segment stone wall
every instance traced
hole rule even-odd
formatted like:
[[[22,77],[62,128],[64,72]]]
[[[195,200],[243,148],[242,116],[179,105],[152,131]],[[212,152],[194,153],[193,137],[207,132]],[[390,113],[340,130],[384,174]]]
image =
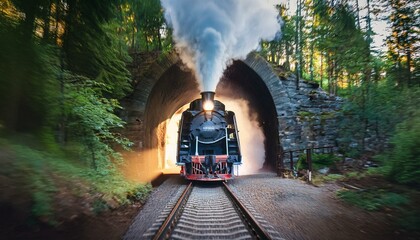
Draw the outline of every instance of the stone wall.
[[[296,76],[285,72],[281,67],[273,67],[256,54],[250,54],[245,62],[257,72],[264,81],[271,92],[276,108],[278,118],[280,143],[284,151],[288,151],[300,149],[305,149],[309,147],[315,147],[336,146],[336,141],[338,134],[338,126],[340,115],[340,111],[343,101],[341,98],[327,94],[323,89],[319,88],[319,84],[309,82],[304,80],[300,80],[299,85],[299,90],[296,89]]]
[[[281,77],[281,82],[287,89],[289,100],[286,107],[289,110],[283,112],[278,116],[279,124],[279,134],[283,148],[286,151],[316,147],[336,146],[336,141],[338,134],[338,127],[341,107],[343,102],[341,98],[329,95],[318,86],[318,84],[305,81],[300,81],[299,86],[299,90],[296,90],[296,78],[293,74],[287,77]]]

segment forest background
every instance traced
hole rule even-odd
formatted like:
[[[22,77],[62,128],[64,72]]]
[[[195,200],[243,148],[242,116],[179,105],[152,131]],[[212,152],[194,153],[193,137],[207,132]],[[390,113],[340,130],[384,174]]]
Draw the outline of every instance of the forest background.
[[[92,204],[98,211],[108,206],[111,200],[121,203],[144,199],[151,186],[128,181],[117,170],[119,164],[124,164],[124,160],[114,148],[118,146],[129,149],[132,143],[114,130],[124,127],[124,122],[115,114],[120,107],[119,102],[133,87],[127,65],[131,60],[130,54],[137,52],[155,52],[162,56],[174,50],[171,29],[167,27],[159,0],[92,0],[88,1],[70,0],[0,0],[0,140],[2,152],[12,152],[1,160],[1,164],[9,167],[0,170],[4,174],[23,179],[24,183],[30,186],[31,214],[34,218],[52,224],[56,221],[53,205],[53,195],[57,190],[57,178],[77,182],[82,180],[106,197],[96,198]],[[300,79],[316,82],[331,95],[341,96],[347,100],[343,110],[342,138],[349,140],[343,151],[355,159],[367,151],[373,151],[385,177],[394,182],[414,187],[420,186],[420,81],[420,54],[419,50],[420,8],[416,1],[393,0],[368,1],[363,8],[359,7],[359,0],[298,0],[294,13],[289,10],[290,3],[276,5],[280,16],[283,20],[282,39],[262,43],[258,53],[274,65],[280,65],[297,76],[296,88]],[[380,17],[390,26],[384,46],[380,49],[372,47],[373,32],[372,21]],[[366,149],[365,140],[373,132],[380,143],[378,149]],[[356,147],[350,142],[359,142]]]

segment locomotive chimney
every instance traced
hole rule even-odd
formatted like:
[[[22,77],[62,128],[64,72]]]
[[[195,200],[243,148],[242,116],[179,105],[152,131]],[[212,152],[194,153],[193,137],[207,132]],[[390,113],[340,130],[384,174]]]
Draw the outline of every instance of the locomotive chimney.
[[[207,111],[212,111],[214,108],[214,98],[215,92],[206,91],[201,93],[202,99],[202,105],[204,110]]]
[[[208,101],[209,101],[213,102],[214,100],[214,98],[215,92],[207,91],[205,92],[201,92],[201,94],[203,102]]]

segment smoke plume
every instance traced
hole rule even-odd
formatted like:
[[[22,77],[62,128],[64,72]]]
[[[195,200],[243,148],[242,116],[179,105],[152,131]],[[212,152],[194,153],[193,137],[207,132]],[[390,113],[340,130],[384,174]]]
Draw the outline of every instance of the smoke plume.
[[[228,64],[234,59],[244,59],[249,52],[258,48],[260,40],[270,40],[279,34],[280,26],[280,19],[277,18],[278,12],[275,7],[275,0],[207,0],[203,1],[195,0],[160,0],[165,10],[165,17],[168,23],[173,29],[173,34],[176,44],[176,48],[179,53],[182,60],[187,66],[193,70],[200,84],[202,91],[215,91],[218,82]]]
[[[243,99],[234,99],[227,97],[223,96],[219,96],[218,100],[222,101],[225,105],[227,109],[231,110],[235,113],[237,121],[239,132],[239,137],[241,146],[242,160],[242,164],[239,170],[239,175],[246,175],[258,173],[263,166],[265,159],[265,152],[264,141],[265,137],[263,131],[259,125],[256,113],[252,112],[249,106],[249,102]]]

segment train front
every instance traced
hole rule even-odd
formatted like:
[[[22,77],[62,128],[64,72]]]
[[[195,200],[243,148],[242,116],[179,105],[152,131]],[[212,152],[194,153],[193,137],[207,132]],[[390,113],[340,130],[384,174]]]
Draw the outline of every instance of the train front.
[[[232,111],[226,111],[224,104],[214,99],[215,92],[201,92],[202,99],[197,99],[190,103],[190,108],[183,112],[179,127],[177,161],[177,165],[181,167],[181,175],[190,180],[205,181],[219,181],[228,180],[234,177],[234,166],[241,164],[241,158],[240,145],[235,115]]]

